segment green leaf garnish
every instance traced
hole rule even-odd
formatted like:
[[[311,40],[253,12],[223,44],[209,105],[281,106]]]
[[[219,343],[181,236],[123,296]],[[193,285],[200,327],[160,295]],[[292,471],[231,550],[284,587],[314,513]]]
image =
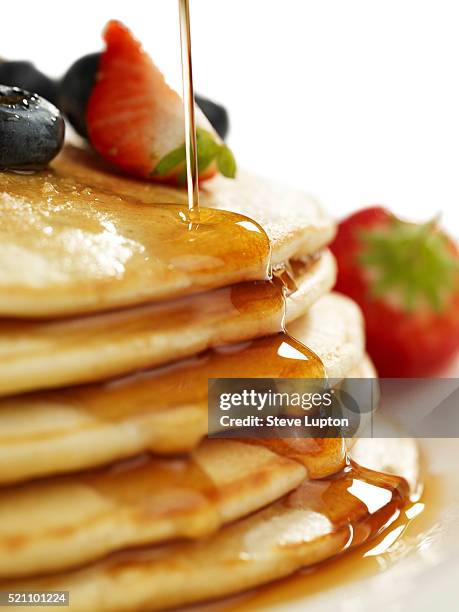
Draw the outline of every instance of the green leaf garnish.
[[[226,145],[221,145],[217,158],[217,162],[218,168],[221,174],[226,177],[230,178],[234,178],[236,174],[236,161],[232,152]]]
[[[205,130],[198,128],[196,133],[197,141],[198,163],[199,172],[200,174],[210,166],[219,153],[220,146],[214,139],[213,135]]]
[[[364,231],[360,235],[363,245],[363,249],[358,260],[369,270],[371,279],[371,295],[376,298],[392,297],[407,313],[422,305],[427,305],[437,312],[442,311],[449,295],[457,288],[459,269],[459,262],[446,236],[438,229],[436,220],[420,225],[405,222],[394,218],[389,225]]]
[[[158,163],[151,174],[152,176],[156,175],[161,176],[165,176],[171,171],[186,160],[186,152],[185,143],[179,147],[173,150],[163,157]]]
[[[236,161],[231,151],[225,144],[221,144],[216,141],[214,135],[210,132],[201,128],[197,128],[196,134],[198,165],[199,174],[203,173],[215,160],[219,171],[223,175],[229,178],[234,178],[236,173]],[[186,161],[186,152],[185,143],[166,155],[160,160],[151,174],[151,176],[164,176],[168,174]],[[186,184],[186,169],[182,169],[178,176],[178,180],[179,184]]]

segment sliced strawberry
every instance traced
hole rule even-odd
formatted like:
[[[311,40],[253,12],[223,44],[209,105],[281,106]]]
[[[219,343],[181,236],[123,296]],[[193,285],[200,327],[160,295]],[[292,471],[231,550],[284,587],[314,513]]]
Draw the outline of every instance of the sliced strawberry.
[[[185,168],[184,117],[183,104],[179,95],[168,86],[162,74],[127,28],[118,21],[110,21],[105,30],[106,51],[102,53],[96,82],[89,100],[86,117],[89,137],[95,149],[106,159],[127,173],[160,181],[184,183],[186,179]],[[229,149],[221,143],[218,136],[201,112],[197,109],[198,127],[197,134],[200,181],[209,178],[219,171],[228,176],[235,176],[234,159]]]
[[[438,371],[459,350],[459,260],[457,246],[434,222],[419,225],[401,221],[382,207],[371,207],[353,214],[340,224],[337,236],[331,247],[338,261],[338,279],[336,289],[350,296],[361,306],[365,319],[368,349],[381,376],[424,376]]]

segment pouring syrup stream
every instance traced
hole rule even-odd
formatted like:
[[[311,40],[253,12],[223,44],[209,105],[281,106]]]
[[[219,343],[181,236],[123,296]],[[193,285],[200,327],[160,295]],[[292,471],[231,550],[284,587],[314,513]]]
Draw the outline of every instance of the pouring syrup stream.
[[[191,222],[197,222],[199,219],[199,193],[198,176],[199,172],[198,165],[196,133],[193,78],[191,52],[190,18],[189,11],[189,0],[179,0],[180,40],[181,38],[181,53],[184,109],[187,183],[189,213]]]

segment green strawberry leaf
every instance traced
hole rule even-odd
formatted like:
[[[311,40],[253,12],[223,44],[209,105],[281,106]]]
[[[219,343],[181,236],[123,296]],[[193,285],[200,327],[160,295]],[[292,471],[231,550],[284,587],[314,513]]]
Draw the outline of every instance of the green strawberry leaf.
[[[233,154],[229,148],[225,145],[221,145],[218,155],[217,160],[218,169],[223,176],[230,178],[234,178],[236,174],[236,161]]]
[[[395,219],[389,226],[363,231],[360,235],[363,247],[358,260],[369,271],[371,280],[371,294],[374,298],[383,299],[388,296],[397,303],[407,312],[412,312],[422,305],[426,305],[436,312],[442,312],[448,297],[457,289],[459,270],[459,262],[447,238],[438,228],[436,219],[420,226]]]
[[[208,132],[198,127],[197,132],[197,143],[198,161],[199,175],[208,168],[217,156],[221,146],[215,141],[213,136]]]
[[[226,145],[218,143],[215,139],[214,135],[206,130],[199,128],[196,131],[197,154],[199,174],[203,173],[215,160],[220,173],[229,178],[234,178],[236,173],[236,161],[231,151]],[[164,156],[158,163],[152,172],[150,176],[165,176],[182,164],[186,161],[186,150],[185,143]],[[178,176],[178,180],[179,184],[186,184],[186,168],[182,168]]]
[[[163,157],[158,163],[151,174],[153,176],[165,176],[171,171],[186,160],[186,152],[185,143],[179,147],[173,150]]]

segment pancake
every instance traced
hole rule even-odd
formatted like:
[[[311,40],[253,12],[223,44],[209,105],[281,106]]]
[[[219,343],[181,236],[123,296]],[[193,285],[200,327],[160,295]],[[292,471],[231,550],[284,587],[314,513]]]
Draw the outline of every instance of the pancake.
[[[178,537],[197,538],[216,531],[223,524],[241,517],[275,500],[302,483],[307,475],[304,466],[267,450],[241,442],[224,440],[206,440],[194,451],[190,458],[156,459],[145,454],[106,468],[58,478],[50,478],[0,490],[0,575],[10,577],[48,572],[83,563],[124,547],[173,539]],[[354,376],[372,375],[371,364],[366,360],[350,374]],[[331,440],[321,449],[325,459],[330,456],[329,447],[338,441]]]
[[[360,309],[352,300],[339,293],[332,293],[324,296],[308,311],[306,315],[295,320],[287,325],[288,332],[294,337],[299,339],[314,351],[319,354],[328,377],[339,379],[348,375],[352,368],[357,367],[363,358],[365,345],[364,322]]]
[[[68,477],[45,479],[28,484],[0,490],[0,576],[18,576],[59,570],[101,557],[110,552],[135,545],[160,542],[180,537],[195,538],[214,532],[223,524],[246,515],[277,499],[298,486],[306,478],[306,469],[298,463],[261,448],[230,440],[206,440],[188,458],[161,460],[144,455],[100,470],[81,473]]]
[[[334,477],[320,481],[306,481],[296,490],[268,507],[222,529],[216,534],[195,542],[118,553],[82,569],[35,579],[10,580],[1,584],[2,590],[69,590],[71,611],[120,611],[167,608],[232,594],[288,575],[300,568],[314,564],[336,555],[375,536],[399,511],[409,500],[410,488],[402,476],[409,470],[418,472],[418,461],[408,467],[402,462],[406,457],[406,444],[413,445],[412,441],[399,439],[391,447],[391,463],[399,476],[391,476],[353,465]],[[366,454],[371,453],[371,445],[367,445]],[[377,457],[369,457],[369,461],[377,462]]]
[[[167,302],[83,317],[49,321],[0,320],[0,395],[106,379],[142,368],[156,366],[193,355],[213,346],[238,342],[279,332],[284,318],[284,301],[282,289],[273,281],[241,284]],[[329,252],[325,252],[305,268],[303,274],[296,279],[295,304],[290,314],[287,302],[287,319],[300,314],[333,285],[335,273],[334,260]]]
[[[295,342],[279,335],[231,347],[208,351],[200,356],[165,367],[98,384],[5,398],[0,401],[0,484],[38,476],[93,467],[149,450],[156,453],[167,454],[192,450],[207,432],[207,378],[240,376],[259,377],[314,377],[322,374],[313,358],[315,354],[323,361],[328,377],[339,378],[361,364],[364,351],[363,323],[359,309],[352,301],[338,294],[328,294],[319,299],[294,326],[297,338],[314,352],[306,362],[302,353],[295,353]],[[280,346],[292,348],[284,359],[279,354]],[[362,376],[373,376],[374,370],[368,364]]]
[[[356,367],[352,369],[348,375],[348,378],[377,378],[377,373],[374,365],[368,355],[365,355],[361,363]]]
[[[103,168],[92,154],[68,146],[53,163],[50,169],[31,175],[0,172],[0,316],[47,317],[92,312],[151,301],[170,299],[214,288],[267,277],[271,255],[274,268],[286,263],[289,259],[313,254],[331,241],[335,226],[316,201],[301,193],[278,187],[263,179],[243,174],[235,181],[221,178],[213,180],[202,190],[200,223],[190,227],[187,213],[186,192],[118,176]]]

